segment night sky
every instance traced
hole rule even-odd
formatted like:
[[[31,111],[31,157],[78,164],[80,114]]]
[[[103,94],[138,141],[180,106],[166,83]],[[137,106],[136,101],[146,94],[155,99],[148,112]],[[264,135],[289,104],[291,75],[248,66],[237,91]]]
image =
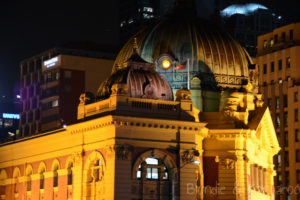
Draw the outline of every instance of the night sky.
[[[114,27],[110,20],[112,18],[113,8],[112,3],[100,6],[96,4],[80,1],[81,3],[74,1],[69,4],[64,1],[53,1],[41,1],[37,2],[27,1],[18,2],[14,1],[1,1],[0,12],[0,21],[1,25],[0,38],[0,95],[9,94],[12,92],[15,84],[18,88],[19,72],[19,62],[25,59],[33,56],[57,45],[72,41],[91,41],[101,43],[110,42],[114,31]],[[97,1],[100,2],[107,2],[105,1]]]
[[[72,41],[89,41],[116,45],[117,29],[118,25],[117,20],[117,0],[102,1],[59,1],[55,0],[49,1],[15,1],[1,1],[0,12],[0,21],[1,25],[0,38],[0,95],[12,93],[13,88],[18,86],[19,74],[19,62],[24,59],[35,55],[57,45],[66,43]],[[289,19],[293,19],[295,15],[299,19],[300,2],[288,1],[274,1],[279,12],[286,14]]]

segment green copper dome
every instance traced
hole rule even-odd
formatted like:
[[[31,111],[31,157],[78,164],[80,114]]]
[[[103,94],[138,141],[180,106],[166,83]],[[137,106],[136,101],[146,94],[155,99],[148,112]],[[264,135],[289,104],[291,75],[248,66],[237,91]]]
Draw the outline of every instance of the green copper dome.
[[[183,17],[178,15],[162,21],[155,25],[150,26],[140,31],[125,44],[117,56],[113,70],[114,73],[117,67],[122,65],[133,54],[133,50],[132,46],[134,38],[136,38],[140,56],[147,62],[157,64],[156,70],[167,79],[173,89],[177,89],[186,86],[187,78],[187,59],[190,59],[189,71],[191,79],[197,76],[201,81],[202,88],[233,87],[240,87],[248,78],[248,67],[251,63],[251,59],[241,45],[237,42],[226,32],[221,28],[211,22],[190,17]],[[161,55],[167,55],[174,61],[172,67],[166,70],[160,67],[158,61]],[[182,64],[183,62],[186,67],[182,70],[175,70],[176,65]]]

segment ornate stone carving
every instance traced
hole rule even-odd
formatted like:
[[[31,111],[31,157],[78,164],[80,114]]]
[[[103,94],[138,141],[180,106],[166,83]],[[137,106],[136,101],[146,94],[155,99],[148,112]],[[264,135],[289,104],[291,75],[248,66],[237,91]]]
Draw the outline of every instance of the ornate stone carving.
[[[115,145],[109,145],[105,147],[104,150],[105,153],[107,157],[111,157],[115,152]]]
[[[112,93],[110,94],[113,95],[123,95],[127,96],[128,94],[128,88],[127,84],[113,84],[111,88]]]
[[[262,99],[262,94],[257,94],[256,97],[256,107],[263,107],[264,101]]]
[[[200,154],[198,150],[193,149],[191,150],[186,150],[181,153],[181,158],[183,163],[186,164],[190,163],[195,161],[195,157],[198,157]]]
[[[248,92],[237,92],[230,90],[223,92],[221,99],[220,110],[222,113],[223,111],[224,116],[232,118],[237,122],[241,122],[246,125],[248,124],[249,112],[250,111],[255,109],[254,95],[252,93]],[[251,84],[249,84],[243,88],[247,90],[245,91],[251,91]]]
[[[93,93],[89,92],[84,92],[86,93],[82,93],[79,98],[80,102],[79,106],[80,105],[84,105],[89,104],[94,102],[95,98]]]
[[[79,152],[75,152],[72,154],[72,158],[74,162],[75,165],[80,165],[82,160],[82,157],[84,153],[85,152],[81,151]]]
[[[222,158],[222,157],[218,159],[218,161],[220,165],[221,168],[224,169],[234,169],[235,167],[236,160],[232,158]]]
[[[126,144],[123,144],[119,145],[115,145],[115,150],[117,159],[127,160],[129,156],[129,153],[133,151],[134,149],[135,148],[131,145]]]
[[[189,100],[191,100],[191,93],[190,91],[186,89],[180,88],[176,93],[176,101]]]

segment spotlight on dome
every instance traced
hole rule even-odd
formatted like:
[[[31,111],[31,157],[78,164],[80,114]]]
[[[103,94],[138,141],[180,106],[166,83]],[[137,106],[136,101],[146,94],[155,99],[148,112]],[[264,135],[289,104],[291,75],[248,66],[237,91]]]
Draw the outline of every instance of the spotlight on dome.
[[[167,70],[168,69],[172,66],[171,65],[170,61],[166,59],[167,60],[163,60],[162,65],[163,69]]]

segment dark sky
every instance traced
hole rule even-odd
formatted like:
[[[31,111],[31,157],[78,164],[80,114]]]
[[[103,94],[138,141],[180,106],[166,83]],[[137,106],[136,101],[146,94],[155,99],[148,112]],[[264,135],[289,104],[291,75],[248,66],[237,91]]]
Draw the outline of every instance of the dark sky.
[[[0,8],[0,86],[0,95],[12,93],[11,92],[19,79],[19,62],[24,59],[30,57],[55,46],[61,44],[71,41],[93,41],[99,43],[105,43],[116,42],[117,34],[116,30],[118,26],[117,19],[117,0],[85,1],[68,1],[64,0],[38,1],[12,1],[1,1]],[[299,15],[300,4],[293,1],[274,1],[281,12],[290,14],[291,19],[295,15]]]
[[[0,95],[11,93],[13,86],[18,79],[19,67],[19,62],[24,59],[32,56],[55,46],[61,44],[71,41],[92,41],[100,43],[105,42],[109,42],[113,38],[115,31],[113,31],[114,27],[111,21],[114,20],[114,13],[112,0],[109,6],[105,1],[98,1],[98,4],[87,1],[60,1],[53,0],[49,1],[1,1],[0,8],[0,68]]]

